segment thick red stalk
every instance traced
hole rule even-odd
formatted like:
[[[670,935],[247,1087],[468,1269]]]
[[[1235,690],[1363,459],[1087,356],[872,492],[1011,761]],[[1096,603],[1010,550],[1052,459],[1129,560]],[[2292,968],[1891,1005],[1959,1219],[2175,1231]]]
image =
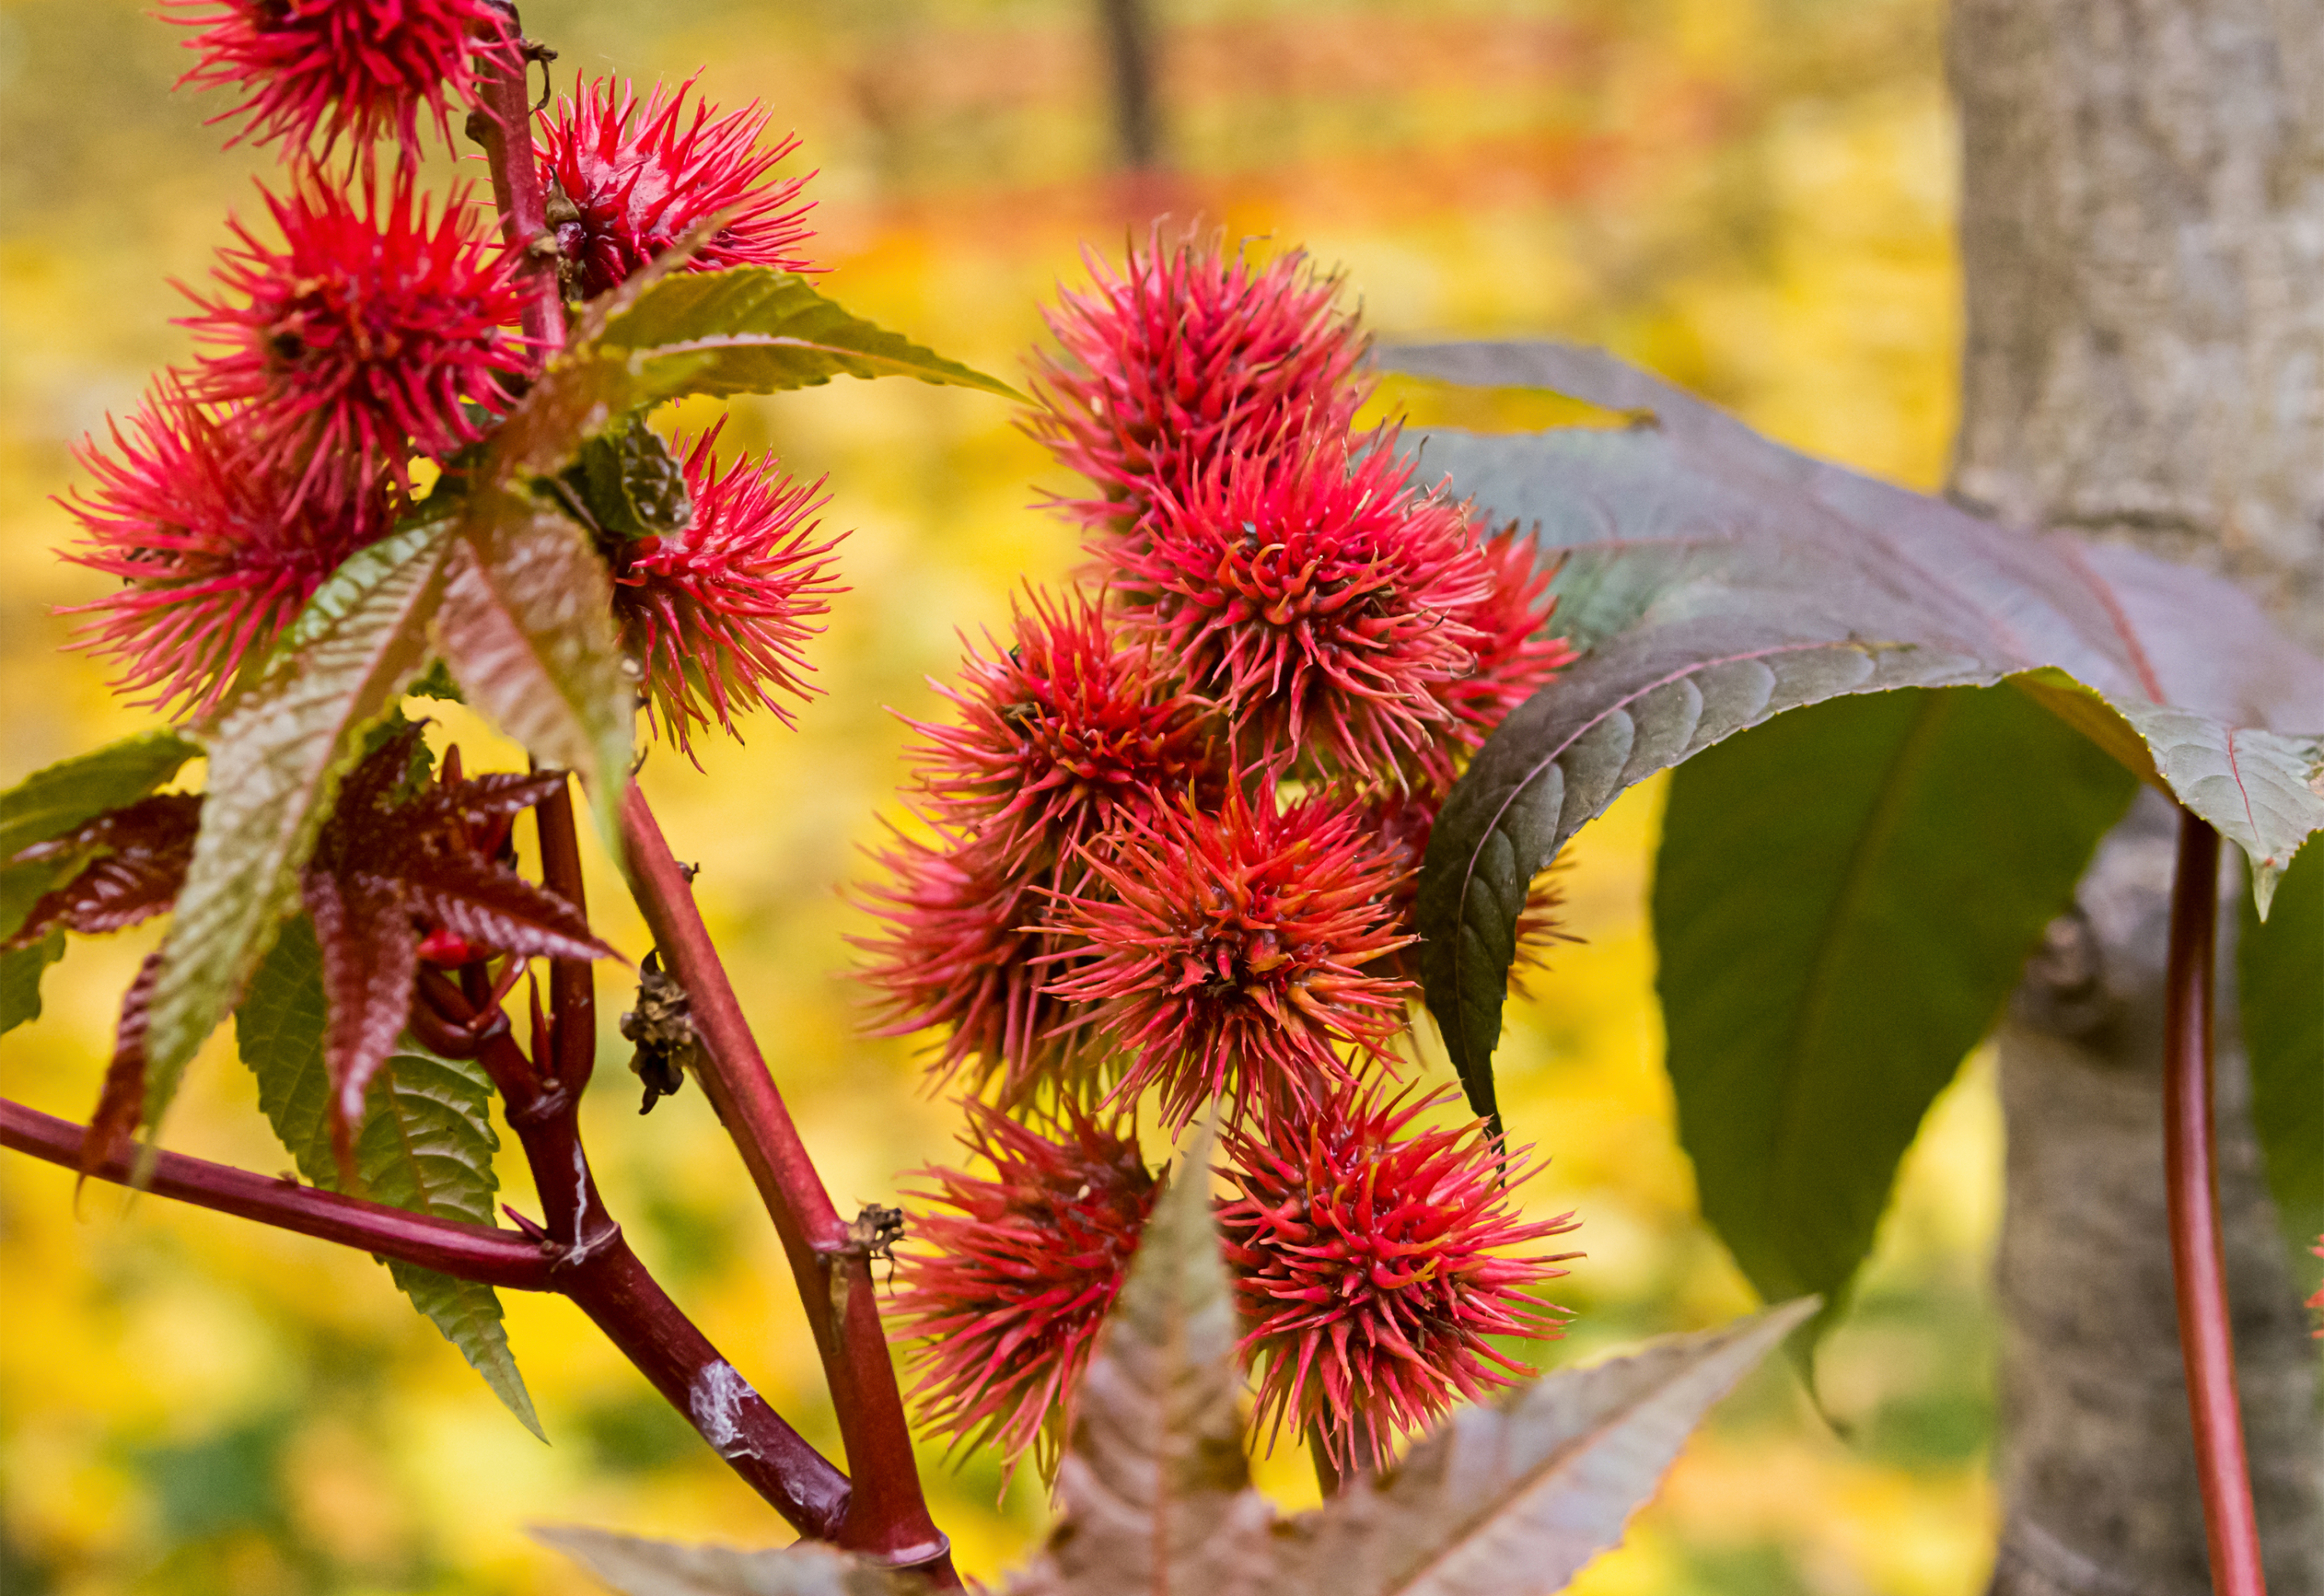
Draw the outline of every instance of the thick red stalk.
[[[493,51],[483,61],[480,109],[469,118],[468,134],[484,147],[504,238],[521,258],[520,269],[527,291],[522,324],[525,334],[540,344],[542,360],[564,345],[566,328],[555,247],[546,227],[546,195],[530,143],[533,112],[529,83],[529,57],[522,51]],[[521,23],[513,5],[506,5],[511,32],[521,37]]]
[[[2264,1596],[2264,1580],[2239,1410],[2217,1192],[2212,1112],[2212,1003],[2218,898],[2218,835],[2209,824],[2182,811],[2172,895],[2166,973],[2165,1056],[2165,1154],[2175,1296],[2214,1591],[2219,1596]]]
[[[927,1513],[901,1400],[873,1295],[868,1244],[835,1210],[786,1112],[678,867],[634,785],[625,797],[623,816],[633,888],[669,969],[687,992],[705,1045],[704,1087],[739,1148],[776,1224],[814,1326],[854,1483],[834,1541],[899,1567],[917,1569],[945,1587],[955,1585],[947,1541]],[[545,196],[530,143],[531,111],[521,56],[493,67],[470,131],[485,148],[504,235],[524,256],[531,288],[524,322],[528,335],[558,347],[566,336],[554,246],[545,230]],[[537,1168],[558,1165],[566,1155],[547,1131],[527,1136],[512,1101],[511,1119]],[[543,1098],[576,1092],[562,1038],[549,1051],[558,1080]],[[586,1225],[595,1196],[583,1179],[571,1221]],[[514,5],[506,5],[512,30],[522,32]],[[568,879],[578,890],[577,853]]]
[[[927,1512],[901,1398],[874,1295],[868,1245],[835,1211],[798,1135],[701,918],[685,872],[673,857],[640,789],[632,784],[623,798],[622,819],[632,887],[667,967],[687,993],[692,1017],[703,1043],[702,1084],[742,1157],[782,1240],[822,1355],[855,1490],[838,1543],[953,1585],[948,1543]]]
[[[552,1291],[558,1250],[512,1231],[427,1216],[302,1185],[295,1179],[264,1176],[174,1152],[158,1151],[143,1188],[157,1195],[499,1287]],[[76,1170],[79,1169],[85,1127],[0,1099],[0,1146]],[[130,1159],[115,1158],[88,1172],[97,1178],[125,1185],[134,1184]]]
[[[595,1031],[593,973],[589,962],[573,959],[553,959],[550,963],[552,1038],[549,1058],[554,1079],[577,1096],[594,1072]],[[564,898],[586,918],[586,904],[569,780],[535,807],[544,886]]]
[[[547,1285],[578,1305],[735,1471],[803,1534],[832,1539],[842,1527],[852,1493],[849,1481],[779,1417],[673,1303],[634,1254],[600,1198],[577,1128],[579,1089],[536,1066],[495,1012],[479,1027],[480,1008],[442,974],[430,969],[420,975],[421,997],[448,1028],[475,1028],[484,1038],[475,1052],[503,1098],[507,1119],[528,1158],[543,1209],[546,1235],[556,1259]],[[577,1060],[582,1081],[594,1062],[594,1031],[562,1047]],[[576,1035],[570,1014],[552,1016],[548,1046]],[[558,828],[552,814],[542,818],[545,839]]]

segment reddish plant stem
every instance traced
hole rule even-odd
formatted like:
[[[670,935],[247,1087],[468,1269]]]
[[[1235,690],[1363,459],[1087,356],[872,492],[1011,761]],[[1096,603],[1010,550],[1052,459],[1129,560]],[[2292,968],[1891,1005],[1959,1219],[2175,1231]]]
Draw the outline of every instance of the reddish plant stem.
[[[302,1185],[294,1178],[264,1176],[178,1153],[157,1151],[143,1188],[160,1195],[496,1287],[527,1290],[555,1290],[551,1276],[558,1251],[515,1232],[493,1227],[434,1218]],[[85,1127],[0,1099],[0,1146],[78,1171]],[[133,1185],[132,1158],[114,1156],[87,1172],[115,1184]]]
[[[480,86],[480,106],[468,122],[469,135],[484,147],[504,238],[520,261],[519,272],[528,290],[521,324],[526,336],[538,343],[541,360],[563,346],[566,330],[555,244],[546,227],[546,195],[531,150],[532,113],[527,56],[520,49],[488,55]],[[512,35],[521,40],[521,21],[513,5],[503,6]]]
[[[421,972],[420,995],[440,1021],[476,1036],[475,1056],[492,1077],[532,1172],[555,1260],[547,1286],[573,1300],[740,1475],[805,1535],[831,1539],[840,1530],[852,1494],[850,1481],[783,1421],[674,1304],[634,1254],[599,1195],[577,1127],[578,1090],[539,1068],[517,1044],[503,1015],[481,1012],[455,983],[435,971]],[[572,1034],[570,1014],[552,1017],[551,1038]],[[583,1037],[582,1079],[594,1059],[594,1035]]]
[[[551,1028],[550,1066],[556,1080],[576,1096],[583,1090],[594,1071],[595,1029],[593,970],[587,962],[575,959],[550,960]],[[535,807],[544,886],[564,898],[586,918],[587,906],[569,780]]]
[[[2212,1003],[2218,899],[2218,836],[2210,825],[2182,810],[2172,902],[2165,993],[2165,1158],[2175,1296],[2214,1590],[2220,1596],[2264,1596],[2264,1581],[2239,1411],[2216,1184],[2212,1105]]]
[[[799,1284],[825,1364],[850,1464],[858,1476],[836,1532],[816,1531],[844,1545],[954,1586],[947,1543],[928,1518],[872,1287],[868,1251],[837,1217],[790,1125],[676,867],[633,787],[627,796],[650,835],[658,886],[638,894],[678,978],[693,998],[713,1060],[703,1081],[766,1198]],[[565,329],[554,241],[546,232],[546,198],[530,145],[530,116],[524,59],[495,60],[469,130],[485,148],[503,232],[534,283],[523,320],[527,334],[553,348],[563,345]],[[511,1120],[539,1174],[563,1163],[562,1132],[526,1131],[512,1100]],[[565,1174],[557,1184],[575,1185],[568,1220],[586,1225],[595,1203],[583,1160],[581,1178]],[[561,1037],[549,1049],[568,1102],[577,1080]],[[484,1060],[488,1070],[514,1068],[497,1046]],[[552,1008],[551,1038],[560,1038],[557,1012],[576,1013],[569,1000]],[[510,0],[497,0],[519,35],[521,21]],[[569,879],[576,895],[579,882],[576,853]],[[664,876],[678,883],[672,899]]]
[[[703,1047],[702,1084],[744,1161],[782,1240],[825,1365],[855,1492],[838,1544],[954,1585],[947,1541],[931,1519],[923,1497],[903,1407],[874,1296],[868,1247],[838,1215],[800,1140],[696,907],[687,875],[671,854],[641,789],[633,784],[623,797],[622,822],[632,888],[667,966],[686,992]]]

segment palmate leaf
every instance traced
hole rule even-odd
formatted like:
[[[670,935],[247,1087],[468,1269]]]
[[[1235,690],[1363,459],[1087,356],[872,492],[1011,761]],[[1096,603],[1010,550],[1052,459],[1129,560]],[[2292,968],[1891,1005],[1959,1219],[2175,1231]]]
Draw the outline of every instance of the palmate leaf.
[[[510,418],[494,444],[496,480],[554,475],[573,462],[585,438],[605,433],[634,412],[682,396],[761,393],[820,384],[842,374],[862,378],[899,375],[1020,398],[1010,386],[854,317],[816,292],[804,279],[759,266],[715,272],[664,274],[630,291],[554,361]]]
[[[403,1052],[390,1056],[373,1082],[355,1152],[362,1195],[410,1211],[490,1224],[497,1184],[492,1159],[499,1143],[489,1119],[490,1082],[475,1066]],[[262,1109],[303,1177],[324,1189],[341,1189],[330,1127],[333,1088],[325,1052],[327,1017],[319,944],[310,923],[302,917],[288,923],[252,980],[235,1015],[237,1049],[257,1081]],[[493,1287],[391,1260],[388,1265],[395,1283],[457,1348],[506,1405],[537,1436],[542,1431],[506,1340],[498,1297]]]
[[[779,1550],[745,1552],[717,1545],[685,1545],[630,1536],[578,1526],[532,1529],[532,1537],[575,1560],[611,1589],[626,1596],[908,1596],[931,1589],[923,1578],[892,1573],[829,1546],[808,1542]]]
[[[142,733],[42,769],[0,796],[0,942],[16,935],[35,902],[78,869],[78,858],[60,858],[22,863],[8,863],[23,850],[57,838],[106,812],[143,799],[202,752],[198,745],[171,731]],[[0,1035],[40,1016],[40,983],[46,967],[62,958],[66,942],[58,931],[31,946],[0,955]]]
[[[349,558],[309,601],[256,679],[235,694],[200,735],[211,756],[202,826],[161,955],[149,1034],[145,1123],[155,1128],[194,1052],[230,1010],[298,898],[300,872],[327,816],[340,779],[360,752],[362,733],[397,708],[399,693],[427,664],[429,622],[441,595],[451,529],[438,509],[436,519],[406,527]]]
[[[1765,1298],[1823,1294],[1830,1321],[1870,1248],[1898,1166],[1928,1107],[1999,1012],[2044,924],[2065,909],[2092,851],[2135,792],[2135,778],[2022,694],[2004,686],[1847,697],[1793,712],[1690,760],[1674,773],[1653,890],[1657,973],[1681,1139],[1695,1165],[1702,1210]]]
[[[1493,438],[1443,433],[1414,437],[1429,475],[1443,471],[1489,513],[1535,524],[1545,546],[1566,552],[1561,614],[1591,652],[1512,715],[1480,752],[1446,805],[1432,838],[1418,897],[1424,990],[1474,1103],[1488,1110],[1515,921],[1530,880],[1575,830],[1630,784],[1784,711],[1836,697],[1908,687],[1984,686],[2020,677],[2048,703],[2071,698],[2076,724],[2246,846],[2262,894],[2324,815],[2315,720],[2324,717],[2324,665],[2282,641],[2233,586],[2125,550],[2006,530],[1941,503],[1784,450],[1674,387],[1595,351],[1530,343],[1384,351],[1384,364],[1454,381],[1545,386],[1613,410],[1652,412],[1654,426]]]
[[[2302,1278],[2312,1278],[2313,1259],[2306,1251],[2324,1232],[2324,849],[2306,849],[2283,876],[2271,916],[2263,925],[2247,899],[2238,945],[2240,1011],[2251,1075],[2253,1120],[2263,1151],[2267,1182],[2286,1235],[2299,1251]]]

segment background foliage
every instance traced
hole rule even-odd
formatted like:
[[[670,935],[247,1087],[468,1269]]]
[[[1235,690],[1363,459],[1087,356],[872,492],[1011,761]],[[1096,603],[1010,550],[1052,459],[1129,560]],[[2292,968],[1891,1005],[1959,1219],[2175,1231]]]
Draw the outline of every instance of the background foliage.
[[[1939,73],[1938,0],[1457,0],[1425,6],[1341,0],[1158,0],[1172,177],[1112,175],[1103,73],[1088,0],[707,0],[685,9],[533,0],[528,29],[564,51],[558,70],[703,77],[714,99],[766,98],[807,143],[821,258],[850,308],[1006,377],[1038,331],[1036,310],[1086,241],[1111,246],[1157,208],[1297,244],[1342,267],[1385,335],[1540,333],[1601,341],[1726,403],[1783,440],[1922,487],[1940,480],[1953,406],[1952,136]],[[0,1158],[0,1587],[12,1591],[579,1591],[581,1577],[521,1537],[526,1521],[577,1519],[671,1538],[777,1541],[781,1528],[566,1303],[508,1294],[509,1328],[554,1446],[527,1436],[369,1260],[216,1217],[92,1187],[75,1216],[69,1175]],[[659,753],[644,777],[681,856],[702,858],[705,906],[836,1198],[889,1201],[899,1173],[944,1152],[953,1112],[920,1096],[908,1047],[860,1040],[843,936],[863,922],[837,895],[892,802],[904,733],[881,706],[925,715],[966,629],[997,622],[1019,573],[1054,579],[1075,562],[1068,530],[1030,506],[1059,477],[993,400],[908,383],[743,401],[725,440],[832,476],[846,580],[798,734],[760,717],[747,749],[711,748],[707,778]],[[167,279],[201,280],[228,205],[248,211],[264,154],[217,152],[204,103],[162,92],[189,58],[130,0],[7,0],[0,22],[0,782],[131,727],[89,663],[52,651],[97,578],[54,564],[71,440],[131,404],[148,370],[185,352]],[[1623,1553],[1583,1576],[1585,1592],[1968,1592],[1981,1586],[1988,1533],[1986,1255],[1997,1201],[1997,1126],[1986,1071],[1971,1069],[1914,1153],[1857,1310],[1824,1354],[1823,1390],[1843,1443],[1772,1368],[1719,1414]],[[1643,912],[1658,782],[1583,834],[1564,881],[1582,945],[1532,983],[1499,1066],[1511,1132],[1552,1158],[1527,1204],[1583,1219],[1563,1361],[1651,1332],[1714,1324],[1750,1305],[1733,1266],[1692,1216],[1689,1172],[1673,1140]],[[608,1072],[588,1122],[603,1179],[643,1255],[778,1407],[828,1442],[816,1370],[771,1236],[698,1091],[634,1119],[610,1026],[628,995],[604,973]],[[0,1042],[0,1090],[53,1113],[85,1114],[108,1049],[111,1005],[152,935],[82,945],[49,980],[49,1017]],[[269,1169],[281,1162],[224,1033],[189,1075],[172,1143]],[[973,1575],[1011,1563],[1042,1521],[1036,1491],[937,1471],[937,1508]],[[1388,397],[1431,423],[1545,425],[1555,401],[1396,383]],[[593,888],[605,933],[634,955],[644,936],[602,872]],[[1314,1497],[1304,1457],[1286,1452],[1259,1472],[1292,1506]],[[474,749],[486,739],[455,713],[442,729]],[[529,1204],[521,1160],[508,1159],[506,1196]]]

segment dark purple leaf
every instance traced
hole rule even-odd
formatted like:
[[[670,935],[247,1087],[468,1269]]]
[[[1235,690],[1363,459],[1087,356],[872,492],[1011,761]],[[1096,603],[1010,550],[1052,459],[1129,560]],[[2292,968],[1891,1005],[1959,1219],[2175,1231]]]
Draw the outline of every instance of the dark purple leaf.
[[[0,953],[37,943],[56,926],[84,934],[101,934],[124,928],[171,908],[184,881],[203,802],[198,796],[171,794],[151,797],[91,819],[66,833],[22,850],[11,863],[20,864],[88,860],[69,880],[35,900],[14,935],[0,944]]]
[[[1673,386],[1597,351],[1540,343],[1386,350],[1384,364],[1451,381],[1550,388],[1616,411],[1651,412],[1652,426],[1516,436],[1413,435],[1428,476],[1445,472],[1489,513],[1533,524],[1546,553],[1562,554],[1560,620],[1591,652],[1507,719],[1444,805],[1423,871],[1418,906],[1424,989],[1474,1103],[1487,1111],[1515,927],[1530,881],[1574,831],[1629,785],[1785,710],[1846,694],[2014,681],[2246,849],[2261,901],[2301,841],[2324,822],[2324,666],[2281,639],[2233,585],[2126,551],[2002,528],[1950,505],[1785,450]]]
[[[85,1176],[115,1157],[126,1157],[144,1104],[146,1044],[150,1001],[160,965],[159,952],[148,955],[124,998],[117,1029],[115,1047],[102,1084],[98,1103],[83,1135],[80,1173]]]
[[[319,942],[327,1010],[323,1050],[332,1085],[330,1119],[334,1151],[346,1189],[355,1188],[354,1136],[364,1121],[366,1093],[372,1078],[394,1048],[409,1013],[419,962],[410,913],[398,882],[362,873],[341,876],[324,870],[308,871],[302,892]]]
[[[472,856],[453,854],[436,859],[406,878],[402,885],[412,910],[469,942],[495,952],[518,955],[586,959],[613,956],[613,951],[591,933],[586,918],[563,898],[513,873]]]

